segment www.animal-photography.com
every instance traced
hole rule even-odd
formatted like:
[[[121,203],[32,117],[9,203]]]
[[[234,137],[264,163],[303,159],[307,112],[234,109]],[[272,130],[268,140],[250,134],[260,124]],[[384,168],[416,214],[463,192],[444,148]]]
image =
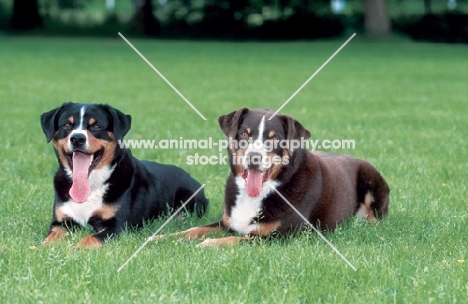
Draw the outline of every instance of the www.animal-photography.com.
[[[468,149],[464,139],[468,125],[468,1],[435,1],[412,0],[228,1],[0,0],[0,100],[4,117],[1,126],[1,180],[0,297],[4,303],[460,303],[468,302],[467,249],[468,200],[467,195]]]

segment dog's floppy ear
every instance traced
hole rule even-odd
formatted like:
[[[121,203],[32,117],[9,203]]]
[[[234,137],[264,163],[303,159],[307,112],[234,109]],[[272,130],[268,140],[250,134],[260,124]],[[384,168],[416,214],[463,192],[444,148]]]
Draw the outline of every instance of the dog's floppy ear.
[[[223,115],[218,118],[218,122],[221,129],[227,137],[234,138],[235,138],[237,133],[240,121],[243,116],[249,112],[249,109],[245,107],[225,115]]]
[[[73,103],[69,102],[66,102],[68,103],[65,103],[61,106],[47,112],[45,112],[41,115],[40,120],[42,129],[46,137],[47,142],[51,141],[55,133],[58,129],[58,115],[61,111],[62,109],[71,104]]]
[[[297,121],[297,120],[290,116],[284,115],[282,115],[282,118],[285,124],[286,130],[286,140],[290,142],[289,147],[289,151],[292,156],[293,151],[294,152],[290,141],[293,140],[299,140],[303,139],[306,140],[310,138],[311,134],[308,130],[303,127],[302,124]]]
[[[116,141],[117,140],[121,139],[127,134],[131,127],[131,123],[132,119],[130,115],[127,115],[116,109],[106,104],[107,105],[102,105],[105,109],[110,115],[112,119],[112,123],[113,131]]]

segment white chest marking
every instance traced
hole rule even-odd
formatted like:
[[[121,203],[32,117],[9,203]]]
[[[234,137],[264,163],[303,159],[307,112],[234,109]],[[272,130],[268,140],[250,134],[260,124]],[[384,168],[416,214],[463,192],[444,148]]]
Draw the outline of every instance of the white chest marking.
[[[107,167],[100,169],[96,169],[92,171],[88,179],[89,185],[90,183],[91,192],[86,202],[80,204],[75,202],[71,200],[65,203],[60,207],[60,211],[70,217],[75,221],[84,227],[93,213],[103,207],[103,197],[106,192],[108,188],[108,184],[105,184],[115,167],[115,166],[111,168]]]
[[[258,228],[257,224],[252,222],[255,217],[261,216],[262,204],[263,199],[269,195],[274,190],[270,187],[272,186],[276,188],[280,182],[267,180],[263,185],[259,196],[253,197],[248,196],[245,186],[245,182],[243,178],[239,176],[234,179],[239,190],[239,194],[236,197],[235,205],[232,207],[230,221],[230,228],[241,234],[249,234]]]

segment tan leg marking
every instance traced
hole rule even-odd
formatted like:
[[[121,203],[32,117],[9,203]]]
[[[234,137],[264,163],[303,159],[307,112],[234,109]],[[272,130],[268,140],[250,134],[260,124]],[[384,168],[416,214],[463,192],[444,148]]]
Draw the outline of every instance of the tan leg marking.
[[[217,227],[207,227],[201,226],[199,227],[195,227],[181,232],[180,234],[184,239],[189,240],[200,238],[204,236],[209,233],[219,230]]]
[[[264,223],[259,223],[258,225],[258,229],[252,231],[251,234],[257,236],[261,236],[265,237],[269,235],[276,230],[281,225],[281,221],[274,221],[276,222]]]
[[[372,194],[369,192],[367,192],[364,199],[364,203],[361,203],[359,208],[358,209],[355,214],[356,217],[364,219],[371,221],[373,221],[377,220],[375,214],[374,210],[371,208],[371,204],[374,202],[374,198]]]
[[[116,206],[104,205],[103,207],[97,210],[92,213],[92,216],[96,216],[101,218],[103,220],[107,220],[112,218],[115,217],[116,214],[118,209]]]
[[[56,243],[64,239],[66,235],[66,231],[64,228],[60,227],[54,227],[49,234],[42,244],[45,246],[51,245],[52,243]]]
[[[196,246],[199,247],[212,247],[231,246],[236,245],[243,241],[251,239],[249,237],[245,236],[231,236],[229,237],[220,238],[212,239],[208,238],[201,243]]]
[[[154,236],[151,240],[161,240],[167,237],[177,237],[182,238],[186,240],[191,240],[201,238],[207,234],[216,231],[220,229],[218,227],[214,227],[198,226],[199,227],[195,227],[179,232],[171,233],[167,235],[158,235]]]
[[[78,248],[88,249],[99,248],[103,246],[103,243],[95,237],[93,235],[89,235],[81,240],[75,247]]]

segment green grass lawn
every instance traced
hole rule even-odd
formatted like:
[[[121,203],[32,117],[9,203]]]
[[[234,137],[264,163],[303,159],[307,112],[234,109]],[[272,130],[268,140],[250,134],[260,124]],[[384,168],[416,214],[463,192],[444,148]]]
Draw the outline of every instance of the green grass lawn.
[[[377,224],[351,219],[326,237],[359,269],[355,273],[314,233],[306,232],[295,238],[263,240],[231,248],[198,248],[194,242],[170,239],[150,243],[118,274],[118,269],[164,221],[158,220],[137,231],[129,231],[99,250],[77,250],[73,246],[91,231],[84,229],[73,231],[64,243],[50,247],[41,247],[50,222],[53,197],[52,178],[57,166],[52,145],[47,144],[39,124],[40,114],[67,101],[108,103],[133,116],[133,126],[127,139],[223,139],[216,118],[242,106],[277,108],[345,41],[273,43],[237,43],[129,40],[207,117],[205,122],[122,40],[116,35],[115,39],[85,39],[0,37],[1,166],[0,185],[0,297],[2,303],[384,303],[463,303],[468,301],[468,204],[467,193],[468,152],[466,141],[468,126],[468,50],[467,45],[418,44],[402,41],[371,43],[357,37],[314,78],[282,111],[297,118],[310,130],[314,139],[355,139],[356,148],[335,151],[368,159],[381,171],[391,187],[390,215]],[[221,217],[224,181],[228,174],[228,166],[187,166],[187,157],[194,154],[217,155],[218,150],[132,150],[137,157],[181,166],[206,186],[211,205],[208,214],[200,219],[190,217],[184,222],[172,221],[163,232],[167,233],[214,221]]]

